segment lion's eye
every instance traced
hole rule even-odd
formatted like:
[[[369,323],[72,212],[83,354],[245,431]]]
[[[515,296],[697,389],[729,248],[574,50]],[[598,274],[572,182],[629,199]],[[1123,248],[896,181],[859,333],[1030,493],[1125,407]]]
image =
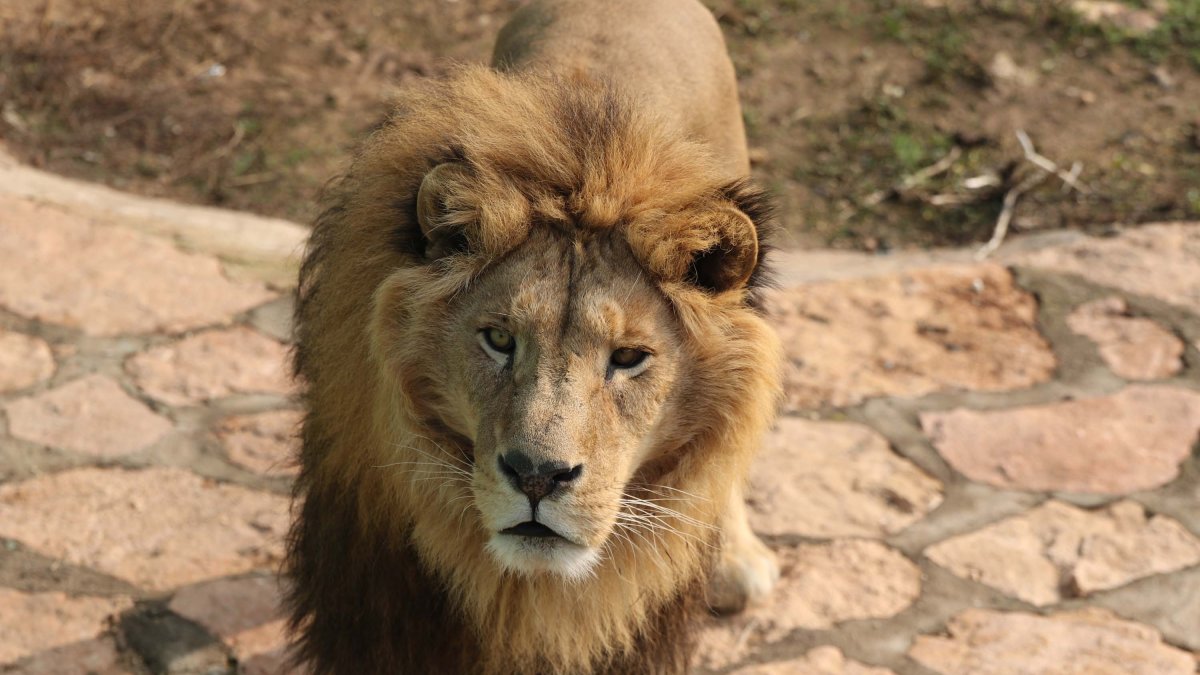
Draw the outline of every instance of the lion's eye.
[[[502,354],[509,354],[513,352],[515,348],[515,339],[512,334],[499,328],[493,327],[489,327],[482,332],[488,347]]]
[[[642,350],[629,348],[622,348],[614,351],[610,358],[610,362],[614,367],[622,369],[630,369],[635,368],[643,363],[648,356],[648,352]]]

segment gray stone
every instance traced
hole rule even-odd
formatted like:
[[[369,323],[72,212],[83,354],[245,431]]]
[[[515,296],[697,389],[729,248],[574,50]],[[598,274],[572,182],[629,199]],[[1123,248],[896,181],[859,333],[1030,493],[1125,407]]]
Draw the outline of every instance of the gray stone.
[[[898,531],[922,517],[941,502],[940,484],[911,463],[892,452],[884,438],[867,427],[850,423],[816,422],[788,417],[779,420],[777,428],[769,435],[763,452],[756,460],[751,473],[751,487],[747,492],[752,524],[755,530],[768,535],[799,535],[817,537],[860,536],[883,537]]]
[[[984,609],[967,609],[948,623],[948,636],[918,636],[909,653],[912,658],[933,671],[947,675],[1028,675],[1032,673],[1074,673],[1094,675],[1194,675],[1197,663],[1192,655],[1163,643],[1160,634],[1151,627],[1122,620],[1107,610],[1089,608],[1074,612],[1065,612],[1046,617],[1023,613],[1008,613]]]
[[[1010,489],[1120,494],[1159,487],[1177,476],[1180,463],[1188,456],[1200,430],[1200,393],[1176,387],[1130,386],[1117,394],[1017,409],[980,412],[966,409],[921,414],[921,424],[940,453],[952,466],[972,480]]]
[[[1200,563],[1200,541],[1177,522],[1164,516],[1147,517],[1142,506],[1126,500],[1092,513],[1053,500],[1025,514],[1001,521],[975,532],[955,537],[927,549],[926,556],[959,576],[982,582],[1039,607],[1062,601],[1064,588],[1074,595],[1086,595],[1125,584],[1145,576],[1170,572]]]
[[[1003,391],[1028,387],[1049,379],[1057,361],[1035,326],[1036,302],[1032,296],[1016,287],[1010,273],[1000,266],[988,264],[913,270],[892,276],[805,285],[772,295],[768,303],[769,317],[780,333],[790,365],[785,374],[786,394],[793,409],[852,405],[875,396],[916,396],[947,390]]]

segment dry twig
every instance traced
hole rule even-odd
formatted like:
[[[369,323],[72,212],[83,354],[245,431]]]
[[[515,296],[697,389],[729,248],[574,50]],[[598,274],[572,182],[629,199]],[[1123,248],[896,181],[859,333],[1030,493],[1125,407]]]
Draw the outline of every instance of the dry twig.
[[[963,150],[958,146],[954,146],[937,162],[912,174],[903,180],[896,191],[901,192],[906,191],[950,169],[953,164],[961,155]]]
[[[960,146],[954,146],[941,158],[937,162],[907,176],[890,188],[872,193],[863,200],[863,206],[869,208],[877,205],[889,197],[902,194],[927,181],[949,170],[962,154]]]
[[[1001,212],[995,224],[992,237],[975,254],[975,260],[983,260],[993,253],[1003,242],[1008,232],[1013,216],[1016,204],[1021,195],[1035,187],[1051,175],[1057,176],[1063,183],[1063,190],[1073,189],[1082,194],[1090,194],[1091,189],[1077,181],[1083,167],[1079,161],[1074,162],[1070,171],[1064,171],[1056,163],[1037,152],[1027,133],[1019,128],[1015,133],[1025,155],[1025,159],[1041,171],[1027,178],[1009,190],[1004,197]]]
[[[1077,165],[1081,171],[1082,165],[1076,161],[1071,172],[1064,171],[1053,161],[1038,153],[1034,147],[1032,141],[1024,130],[1018,129],[1016,133],[1017,138],[1022,147],[1026,159],[1046,172],[1055,174],[1068,186],[1083,194],[1090,194],[1090,188],[1077,182],[1078,172],[1073,168]]]
[[[1043,172],[1039,172],[1029,177],[1009,190],[1004,196],[1002,210],[995,225],[992,238],[975,253],[975,260],[984,260],[1002,244],[1006,236],[1015,208],[1016,202],[1023,193],[1035,187],[1046,179],[1051,174]]]

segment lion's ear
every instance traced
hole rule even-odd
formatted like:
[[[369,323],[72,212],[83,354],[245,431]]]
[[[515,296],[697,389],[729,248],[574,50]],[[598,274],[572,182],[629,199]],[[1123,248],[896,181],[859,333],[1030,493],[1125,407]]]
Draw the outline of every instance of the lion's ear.
[[[634,253],[648,269],[666,281],[687,283],[710,293],[719,293],[741,289],[752,283],[760,264],[761,245],[759,235],[760,227],[752,217],[762,210],[755,208],[747,212],[736,199],[719,199],[697,204],[661,219],[651,217],[630,224],[626,237]]]
[[[447,162],[438,165],[426,173],[420,185],[416,199],[416,214],[422,233],[427,241],[426,254],[428,258],[436,258],[466,248],[467,240],[466,228],[478,217],[466,194],[471,175],[467,166],[460,162]]]
[[[721,292],[738,289],[746,285],[759,263],[759,245],[757,228],[749,216],[734,207],[718,207],[707,214],[701,227],[708,230],[704,239],[711,243],[706,248],[694,252],[690,265],[688,279],[692,283],[711,292]]]

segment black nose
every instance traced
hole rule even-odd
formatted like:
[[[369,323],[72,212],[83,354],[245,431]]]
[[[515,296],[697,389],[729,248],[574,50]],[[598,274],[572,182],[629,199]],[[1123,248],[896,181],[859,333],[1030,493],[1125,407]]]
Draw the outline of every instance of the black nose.
[[[566,486],[578,479],[582,472],[582,464],[573,467],[561,462],[545,462],[536,465],[529,456],[519,450],[512,450],[498,457],[499,471],[514,487],[528,497],[533,506],[562,486]]]

